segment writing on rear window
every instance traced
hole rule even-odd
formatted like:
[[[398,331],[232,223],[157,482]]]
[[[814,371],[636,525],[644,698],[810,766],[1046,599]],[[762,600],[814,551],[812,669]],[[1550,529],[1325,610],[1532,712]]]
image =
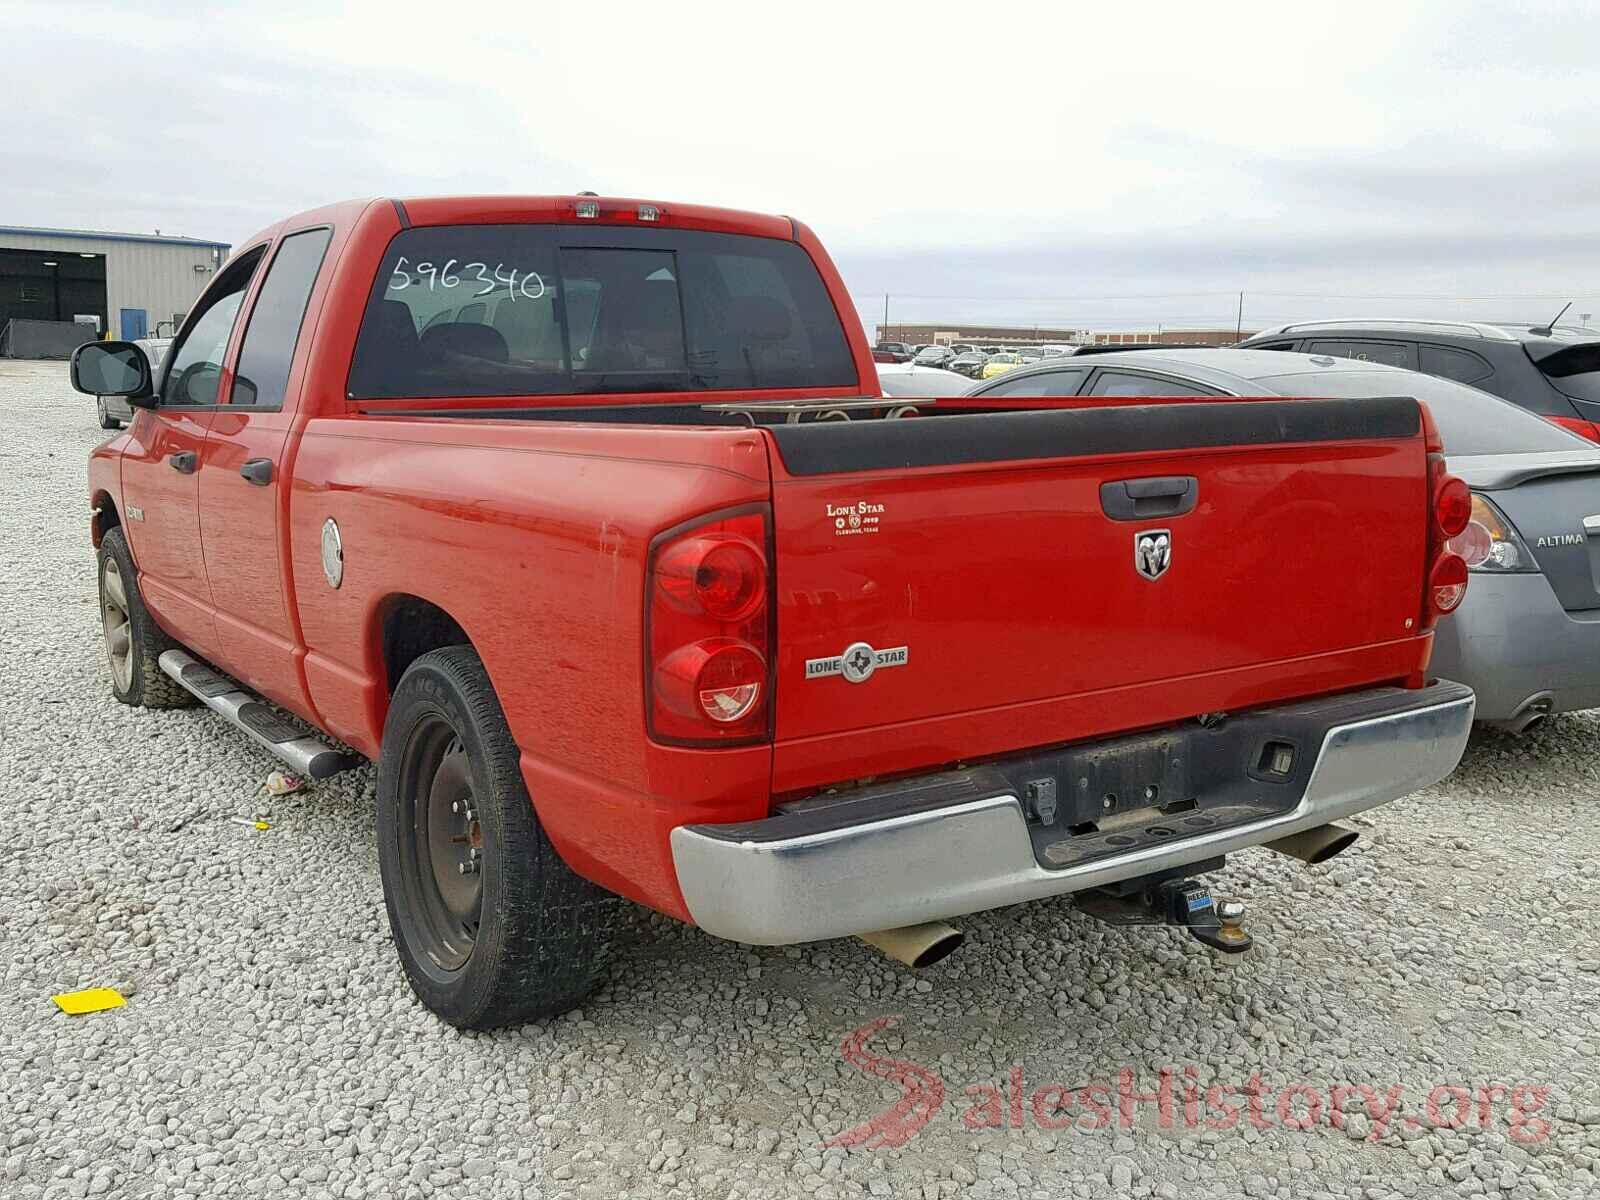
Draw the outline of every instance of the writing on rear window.
[[[513,301],[520,297],[537,301],[547,293],[543,279],[536,270],[522,270],[519,277],[519,268],[499,262],[492,265],[477,261],[460,264],[452,258],[439,267],[431,262],[421,262],[409,267],[406,257],[402,254],[391,271],[388,292],[396,293],[412,286],[425,286],[430,290],[455,288],[463,285],[463,271],[466,287],[482,284],[480,289],[471,293],[474,298],[489,296],[504,287],[508,298]]]
[[[566,395],[857,387],[857,372],[838,313],[808,252],[789,240],[666,228],[628,229],[532,224],[413,227],[395,235],[376,273],[354,353],[347,391],[353,399]]]

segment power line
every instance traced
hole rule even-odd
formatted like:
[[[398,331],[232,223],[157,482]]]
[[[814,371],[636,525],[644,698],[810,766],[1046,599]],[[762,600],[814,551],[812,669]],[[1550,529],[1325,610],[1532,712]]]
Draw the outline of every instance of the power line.
[[[1537,293],[1507,293],[1472,295],[1455,295],[1443,293],[1398,293],[1302,292],[1248,289],[1250,295],[1294,299],[1330,299],[1424,301],[1467,303],[1544,300],[1562,300],[1577,296],[1600,296],[1600,290],[1575,288]],[[944,295],[894,292],[896,300],[941,301],[977,301],[997,303],[1062,303],[1188,299],[1210,297],[1235,301],[1238,290],[1194,292],[1134,293],[1115,295],[1084,294],[1061,296],[1019,295]],[[877,303],[885,293],[875,292],[870,294],[850,293],[853,300]]]

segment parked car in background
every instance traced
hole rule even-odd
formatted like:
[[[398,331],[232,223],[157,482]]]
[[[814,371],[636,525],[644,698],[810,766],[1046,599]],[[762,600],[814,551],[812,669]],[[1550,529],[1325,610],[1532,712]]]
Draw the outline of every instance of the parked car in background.
[[[912,361],[920,366],[929,367],[944,367],[957,356],[956,351],[950,347],[939,345],[932,345],[924,348],[915,355]]]
[[[1240,343],[1240,347],[1304,352],[1383,363],[1449,379],[1495,394],[1594,442],[1600,442],[1600,332],[1577,327],[1422,320],[1351,320],[1294,323],[1263,331]]]
[[[970,380],[949,370],[924,366],[914,361],[901,364],[877,364],[877,373],[881,392],[885,397],[905,398],[949,397],[964,395],[971,386]]]
[[[912,347],[906,343],[893,341],[879,341],[873,348],[873,356],[876,362],[906,362],[912,360],[914,353]]]
[[[1477,718],[1516,731],[1528,729],[1553,713],[1600,706],[1600,448],[1514,405],[1466,385],[1370,361],[1257,349],[1128,351],[1073,358],[1009,374],[968,394],[994,397],[1101,396],[1270,396],[1370,398],[1401,395],[1425,401],[1442,435],[1448,468],[1472,489],[1471,522],[1451,544],[1469,565],[1473,581],[1461,606],[1437,629],[1431,671],[1472,685],[1478,696]],[[1352,567],[1359,572],[1361,532],[1352,529]]]
[[[122,429],[132,420],[133,410],[124,397],[112,395],[97,395],[96,400],[96,409],[99,428],[106,430]],[[158,377],[167,352],[174,340],[170,337],[149,337],[138,339],[135,343],[143,349],[153,374]]]
[[[985,380],[990,379],[1013,370],[1022,365],[1022,360],[1016,353],[1002,352],[991,356],[980,370],[978,378]]]
[[[972,379],[977,379],[983,367],[989,360],[991,356],[981,351],[974,350],[961,353],[944,365],[947,369]]]

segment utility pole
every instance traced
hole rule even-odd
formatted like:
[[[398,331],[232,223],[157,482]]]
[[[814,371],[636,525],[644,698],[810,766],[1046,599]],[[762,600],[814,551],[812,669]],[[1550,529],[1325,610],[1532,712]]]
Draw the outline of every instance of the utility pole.
[[[884,340],[888,338],[889,309],[890,297],[886,292],[884,304],[884,327],[879,336],[880,341]]]
[[[1236,329],[1236,342],[1242,339],[1242,313],[1244,297],[1244,292],[1241,290],[1238,295],[1238,305]]]

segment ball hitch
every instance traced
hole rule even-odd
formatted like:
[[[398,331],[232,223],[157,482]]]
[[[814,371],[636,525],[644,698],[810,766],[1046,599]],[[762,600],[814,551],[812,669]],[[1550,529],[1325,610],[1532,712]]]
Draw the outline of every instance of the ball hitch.
[[[1076,898],[1077,907],[1097,918],[1113,925],[1162,925],[1183,927],[1198,941],[1224,954],[1237,955],[1249,950],[1254,942],[1242,927],[1246,906],[1239,900],[1216,900],[1204,884],[1193,878],[1137,881],[1120,892],[1101,890],[1080,893]]]
[[[1254,940],[1241,928],[1246,906],[1239,900],[1215,900],[1208,889],[1194,879],[1163,883],[1157,893],[1165,899],[1167,923],[1183,926],[1197,940],[1223,953],[1232,954],[1243,953],[1251,948]]]

